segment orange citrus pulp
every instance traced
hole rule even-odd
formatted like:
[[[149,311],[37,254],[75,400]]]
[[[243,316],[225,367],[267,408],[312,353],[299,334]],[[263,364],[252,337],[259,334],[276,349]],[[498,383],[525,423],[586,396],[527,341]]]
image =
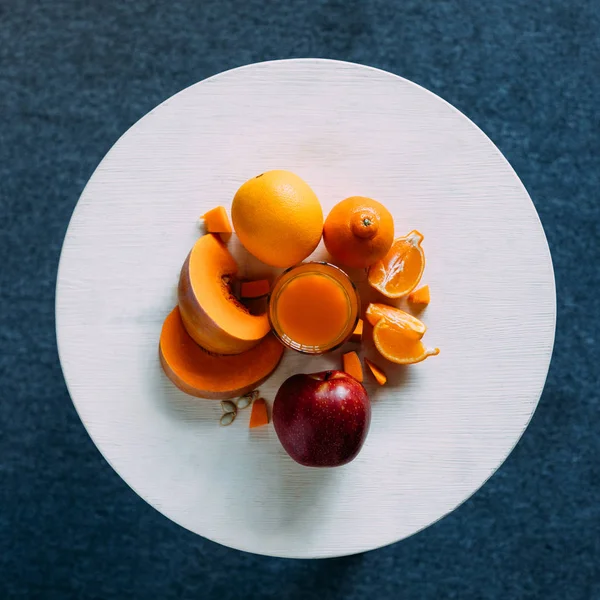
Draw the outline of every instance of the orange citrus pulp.
[[[425,258],[421,243],[424,235],[414,229],[406,236],[395,239],[388,253],[380,260],[369,267],[368,278],[369,284],[388,298],[398,298],[409,294],[418,284],[422,276],[425,265]]]
[[[382,356],[388,360],[397,364],[412,364],[420,362],[431,356],[439,354],[439,348],[430,349],[426,348],[420,339],[415,339],[406,335],[406,330],[401,328],[387,320],[381,319],[376,325],[373,331],[373,339],[376,347]]]
[[[422,338],[427,328],[420,320],[398,308],[379,303],[370,303],[367,308],[366,313],[366,318],[370,324],[374,327],[382,320],[386,321],[394,325],[399,329],[404,331],[408,338],[414,339],[418,340]]]

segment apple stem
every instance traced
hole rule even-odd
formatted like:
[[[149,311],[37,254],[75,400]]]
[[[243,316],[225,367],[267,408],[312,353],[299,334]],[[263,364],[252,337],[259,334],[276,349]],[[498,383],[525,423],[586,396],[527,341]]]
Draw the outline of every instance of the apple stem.
[[[332,371],[326,371],[324,377],[324,381],[327,381],[332,377],[333,373]]]

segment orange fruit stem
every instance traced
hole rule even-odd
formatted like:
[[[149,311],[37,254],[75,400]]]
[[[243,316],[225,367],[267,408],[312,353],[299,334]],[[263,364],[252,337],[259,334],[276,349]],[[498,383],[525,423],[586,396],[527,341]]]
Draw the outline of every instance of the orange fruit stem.
[[[352,215],[350,223],[352,231],[357,237],[365,239],[371,239],[376,235],[379,229],[379,216],[371,209],[367,207],[358,211],[357,211]]]

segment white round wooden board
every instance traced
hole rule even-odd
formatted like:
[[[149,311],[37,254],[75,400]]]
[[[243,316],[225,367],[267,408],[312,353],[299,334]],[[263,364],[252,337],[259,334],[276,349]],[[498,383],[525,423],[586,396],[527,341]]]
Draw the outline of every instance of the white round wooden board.
[[[123,135],[96,169],[77,205],[64,242],[57,283],[56,310],[58,346],[64,375],[77,412],[101,453],[133,490],[167,517],[196,533],[233,548],[280,557],[331,557],[364,551],[401,540],[438,520],[472,495],[504,461],[527,426],[542,391],[552,351],[555,326],[555,292],[551,257],[537,213],[520,180],[495,146],[470,120],[437,96],[401,77],[356,64],[310,59],[255,64],[223,73],[183,90],[153,110]],[[312,469],[297,465],[285,454],[272,426],[248,430],[249,411],[242,411],[231,427],[219,427],[220,403],[189,397],[174,387],[160,369],[157,348],[162,321],[175,304],[179,268],[199,234],[198,216],[218,204],[229,208],[235,191],[248,178],[273,168],[295,171],[313,186],[326,212],[338,201],[354,194],[381,200],[394,214],[397,236],[418,228],[423,234],[427,264],[422,282],[431,286],[431,304],[420,316],[429,328],[424,340],[441,350],[439,356],[409,367],[392,367],[367,342],[361,353],[387,369],[391,382],[382,388],[367,379],[373,410],[370,433],[361,454],[350,465],[335,469]],[[276,373],[259,389],[270,403],[283,380],[292,374],[340,367],[340,353],[311,358],[288,351]],[[234,235],[229,245],[246,276],[271,273],[241,248]],[[327,256],[321,247],[314,256]]]

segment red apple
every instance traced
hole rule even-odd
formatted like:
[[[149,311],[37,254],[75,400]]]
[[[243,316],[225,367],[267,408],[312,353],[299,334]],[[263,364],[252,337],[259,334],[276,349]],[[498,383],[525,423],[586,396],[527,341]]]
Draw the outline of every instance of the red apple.
[[[274,401],[272,418],[277,435],[287,453],[297,462],[305,466],[324,467],[340,466],[353,460],[360,450],[366,438],[370,424],[371,410],[369,397],[363,385],[347,373],[340,371],[325,371],[314,374],[297,374],[287,379],[280,388]]]

